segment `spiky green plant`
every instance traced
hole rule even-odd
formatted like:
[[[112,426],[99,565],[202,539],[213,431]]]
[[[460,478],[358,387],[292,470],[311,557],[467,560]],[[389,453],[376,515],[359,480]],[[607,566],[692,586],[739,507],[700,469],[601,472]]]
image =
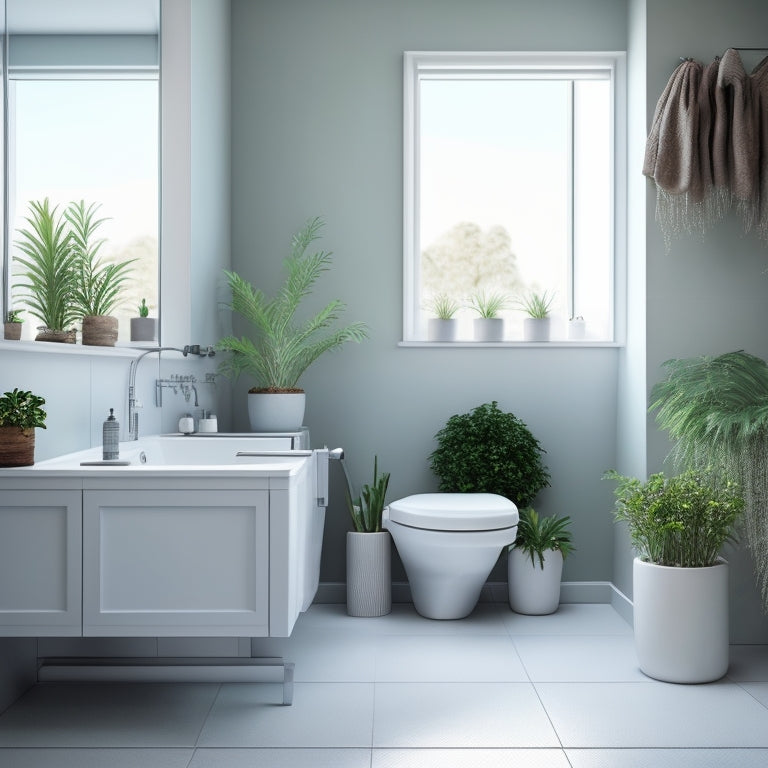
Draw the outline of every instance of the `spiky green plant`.
[[[445,320],[452,319],[461,307],[460,303],[446,294],[440,293],[430,299],[427,303],[427,309],[433,313],[437,318]]]
[[[236,273],[225,271],[232,294],[231,309],[248,321],[255,331],[255,338],[227,336],[217,344],[219,350],[230,352],[231,356],[221,364],[220,371],[233,378],[245,373],[256,379],[258,385],[249,391],[299,391],[298,382],[305,370],[325,352],[339,347],[349,341],[361,342],[368,335],[365,323],[358,322],[321,334],[338,319],[344,307],[340,301],[334,300],[305,322],[296,323],[295,315],[303,299],[309,294],[316,281],[331,263],[331,252],[307,253],[308,246],[319,237],[318,233],[323,223],[319,217],[310,220],[293,238],[290,256],[284,262],[289,275],[275,297],[270,299]]]
[[[75,269],[77,254],[72,246],[71,237],[65,218],[57,213],[58,206],[51,208],[48,198],[42,201],[29,201],[30,213],[25,219],[28,226],[18,230],[19,238],[14,242],[22,255],[16,255],[15,262],[25,269],[21,273],[22,280],[13,286],[21,291],[16,297],[23,300],[30,314],[39,319],[48,330],[65,331],[70,329],[78,317],[73,301],[75,286]]]
[[[363,484],[360,496],[353,498],[353,492],[347,476],[346,501],[356,532],[363,533],[380,532],[382,528],[382,516],[390,477],[390,473],[386,472],[379,475],[377,456],[375,455],[373,480],[371,485]]]
[[[469,302],[469,307],[478,313],[481,318],[489,319],[497,317],[498,313],[503,309],[507,307],[509,299],[506,294],[497,292],[489,293],[482,291],[472,295]]]
[[[96,236],[97,231],[106,219],[95,217],[100,205],[95,203],[88,206],[82,200],[77,203],[71,202],[65,210],[64,216],[69,225],[71,236],[71,243],[76,255],[75,271],[76,279],[73,295],[73,300],[78,317],[110,315],[120,304],[120,293],[129,276],[130,266],[136,259],[113,263],[103,261],[99,256],[99,252],[106,240]]]
[[[544,558],[546,550],[553,550],[560,551],[564,560],[573,549],[572,535],[569,529],[570,517],[546,516],[541,518],[534,509],[529,507],[521,510],[517,529],[516,540],[508,549],[518,548],[529,556],[534,567],[536,556],[539,561],[540,569],[544,569]]]
[[[550,295],[545,291],[542,294],[535,291],[520,299],[517,303],[519,309],[523,311],[530,317],[536,319],[544,319],[548,317],[554,298],[554,294]]]
[[[716,468],[741,486],[745,501],[744,522],[747,543],[754,561],[757,584],[762,597],[763,609],[768,614],[768,363],[741,350],[714,356],[670,360],[664,363],[666,378],[653,386],[650,397],[650,411],[656,411],[657,424],[668,433],[675,443],[671,456],[677,468],[688,467],[696,469]]]
[[[715,564],[722,546],[731,539],[734,525],[745,505],[737,484],[724,477],[690,470],[677,476],[667,477],[662,473],[652,474],[646,482],[611,471],[603,476],[618,483],[615,489],[616,504],[614,512],[615,520],[627,522],[632,542],[642,560],[660,565],[676,567],[707,567]]]

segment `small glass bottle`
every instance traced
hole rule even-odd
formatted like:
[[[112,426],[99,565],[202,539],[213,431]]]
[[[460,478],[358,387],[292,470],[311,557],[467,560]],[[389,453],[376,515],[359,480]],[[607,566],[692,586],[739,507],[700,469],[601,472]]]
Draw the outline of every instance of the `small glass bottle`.
[[[114,413],[114,409],[110,408],[110,415],[103,423],[103,461],[111,461],[119,459],[119,423],[115,418]]]

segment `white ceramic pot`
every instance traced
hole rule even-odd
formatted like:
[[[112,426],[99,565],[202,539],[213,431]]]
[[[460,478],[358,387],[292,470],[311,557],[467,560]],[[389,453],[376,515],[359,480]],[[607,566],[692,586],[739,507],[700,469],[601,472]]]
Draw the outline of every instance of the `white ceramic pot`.
[[[655,565],[635,558],[633,566],[634,610],[634,631],[636,648],[640,669],[647,675],[659,680],[677,683],[703,683],[720,679],[728,671],[729,653],[728,564],[723,559],[713,566],[701,568],[684,568]]]
[[[388,531],[372,533],[348,532],[346,544],[346,567],[347,611],[350,616],[361,617],[375,617],[391,613],[391,537]]]
[[[299,430],[303,424],[305,408],[305,392],[287,393],[254,393],[248,392],[248,408],[251,431],[256,432],[293,432]]]
[[[533,565],[529,555],[521,549],[513,548],[508,555],[508,579],[509,603],[512,610],[518,613],[532,615],[541,615],[553,613],[557,610],[560,600],[560,589],[563,565],[563,556],[559,550],[547,550],[544,554],[544,569],[541,568],[538,557],[534,555]]]
[[[504,318],[475,318],[473,322],[474,326],[474,337],[476,341],[485,342],[499,342],[503,341],[504,335]]]
[[[523,322],[523,335],[525,341],[538,342],[542,342],[549,341],[550,337],[550,318],[536,318],[526,317]]]
[[[452,342],[456,340],[457,336],[457,331],[458,321],[454,318],[449,319],[433,318],[428,318],[428,340],[438,342]]]

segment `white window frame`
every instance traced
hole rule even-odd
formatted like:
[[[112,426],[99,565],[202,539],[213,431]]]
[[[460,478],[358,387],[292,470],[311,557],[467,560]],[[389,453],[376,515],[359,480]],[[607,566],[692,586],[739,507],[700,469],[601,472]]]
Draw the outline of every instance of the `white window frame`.
[[[404,206],[403,222],[404,259],[403,345],[429,346],[420,321],[420,246],[418,229],[420,189],[419,184],[420,84],[423,79],[444,77],[503,77],[512,73],[542,79],[600,76],[608,76],[610,80],[613,118],[612,133],[612,251],[610,283],[612,287],[610,299],[610,338],[598,341],[563,342],[568,345],[615,346],[621,343],[622,329],[617,320],[621,315],[617,302],[624,293],[619,283],[626,246],[625,228],[626,146],[626,56],[623,52],[441,52],[405,51],[404,56]],[[531,345],[524,342],[508,341],[493,346]],[[457,342],[455,346],[477,346],[476,342]],[[574,253],[570,253],[570,273],[573,271]],[[549,342],[547,346],[560,346]]]

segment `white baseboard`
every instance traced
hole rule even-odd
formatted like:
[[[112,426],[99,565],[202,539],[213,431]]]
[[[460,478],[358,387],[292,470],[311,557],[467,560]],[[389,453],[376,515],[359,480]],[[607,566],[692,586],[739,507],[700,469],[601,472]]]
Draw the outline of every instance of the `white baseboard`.
[[[561,586],[561,603],[586,603],[611,604],[631,624],[632,602],[609,581],[584,581],[582,582],[563,582]],[[320,582],[314,603],[346,603],[346,585],[342,582]],[[489,582],[484,585],[479,602],[507,602],[508,598],[507,582]],[[397,603],[407,603],[412,601],[408,582],[394,582],[392,586],[392,602]]]

